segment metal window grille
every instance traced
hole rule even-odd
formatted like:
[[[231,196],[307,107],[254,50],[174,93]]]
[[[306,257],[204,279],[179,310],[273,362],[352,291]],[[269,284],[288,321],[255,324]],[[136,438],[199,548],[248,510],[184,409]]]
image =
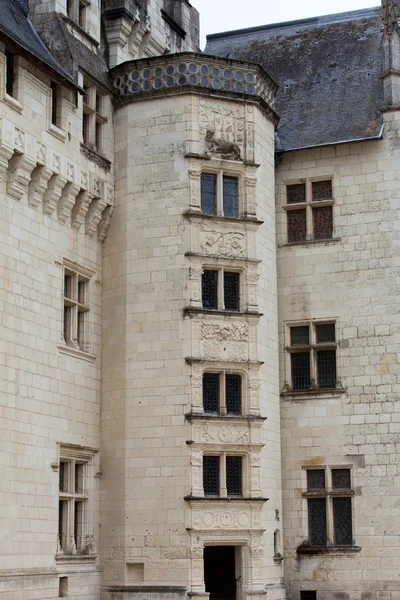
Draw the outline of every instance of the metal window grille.
[[[219,496],[219,456],[203,456],[203,487],[205,496]]]
[[[332,469],[332,488],[335,490],[339,489],[344,491],[345,489],[350,490],[351,488],[351,482],[350,469]]]
[[[218,309],[218,271],[206,270],[202,276],[202,302],[203,308],[210,309]]]
[[[235,311],[239,311],[239,292],[240,276],[238,273],[226,272],[224,274],[224,304],[225,310]]]
[[[325,490],[325,470],[321,469],[316,470],[307,470],[307,491]]]
[[[352,506],[351,497],[339,497],[337,498],[333,498],[333,508],[334,530],[335,545],[352,545]]]
[[[298,345],[309,345],[309,326],[303,326],[299,327],[290,327],[291,341],[291,346]]]
[[[241,375],[227,374],[225,379],[226,401],[226,409],[228,415],[241,415],[241,394],[242,380]]]
[[[301,353],[292,353],[291,356],[292,380],[292,387],[293,391],[306,390],[310,389],[310,352],[303,352]]]
[[[327,530],[326,507],[326,498],[308,498],[308,513],[309,535],[309,541],[312,546],[326,546],[327,540]]]
[[[332,183],[331,179],[326,181],[320,181],[312,183],[312,201],[332,200]]]
[[[218,414],[219,410],[219,374],[209,373],[204,373],[203,376],[203,409],[205,413]]]
[[[217,215],[216,190],[216,175],[208,174],[201,174],[201,213],[209,215]]]
[[[313,219],[314,239],[318,240],[327,239],[331,239],[333,235],[333,210],[332,206],[323,207],[314,208],[312,209]]]
[[[316,326],[316,339],[317,343],[335,342],[335,324],[333,323],[331,324],[324,324]]]
[[[294,184],[287,186],[287,204],[306,202],[306,184]]]
[[[298,242],[305,241],[307,233],[306,224],[306,209],[302,210],[291,210],[287,212],[288,238],[288,242]]]
[[[317,356],[318,387],[322,389],[335,388],[336,386],[336,350],[328,350],[326,351],[317,351]]]
[[[238,179],[234,177],[223,176],[223,210],[224,216],[229,217],[238,217]]]
[[[226,478],[227,496],[242,496],[242,457],[232,456],[226,456]]]

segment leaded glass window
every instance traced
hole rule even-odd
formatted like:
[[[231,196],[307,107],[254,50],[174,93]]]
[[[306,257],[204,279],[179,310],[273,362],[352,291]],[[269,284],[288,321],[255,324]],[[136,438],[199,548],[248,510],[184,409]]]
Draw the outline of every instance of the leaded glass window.
[[[203,487],[205,496],[219,496],[219,456],[203,456]]]
[[[307,233],[306,220],[306,210],[293,210],[288,213],[287,217],[288,223],[288,241],[289,243],[305,241]]]
[[[226,402],[226,410],[228,415],[241,415],[241,397],[242,379],[240,375],[231,374],[227,374],[225,380]]]
[[[310,389],[310,352],[293,353],[291,357],[292,373],[292,388],[294,391],[305,390]]]
[[[223,212],[224,216],[229,217],[238,217],[238,179],[235,177],[223,176]]]
[[[218,271],[210,270],[205,270],[202,276],[202,300],[203,308],[210,309],[218,309]]]
[[[228,272],[224,272],[224,304],[225,310],[230,311],[239,311],[239,294],[240,276],[238,273]]]
[[[329,540],[333,540],[334,546],[348,546],[353,544],[352,515],[352,502],[351,473],[349,468],[343,468],[333,469],[326,468],[322,469],[307,470],[307,492],[308,514],[309,542],[311,546],[326,546]],[[334,519],[328,520],[329,511]]]
[[[226,456],[226,480],[227,496],[242,496],[242,457],[232,456]]]
[[[336,359],[336,345],[335,323],[309,323],[311,324],[290,327],[290,346],[288,350],[290,354],[292,391],[298,391],[313,389],[335,389],[337,380]]]
[[[219,383],[220,375],[215,373],[203,373],[203,409],[205,413],[218,414],[219,410]]]
[[[327,530],[326,507],[326,498],[310,498],[308,501],[309,534],[309,541],[312,546],[326,546],[327,540]]]
[[[317,351],[318,387],[324,389],[335,388],[336,384],[336,350],[328,350],[324,351]]]
[[[334,534],[335,544],[337,545],[352,545],[352,540],[353,536],[352,531],[352,502],[351,497],[338,497],[332,499],[333,503]]]
[[[333,211],[332,206],[323,207],[313,208],[312,212],[313,216],[314,238],[315,240],[330,239],[332,238],[333,228]]]
[[[285,208],[287,215],[287,239],[288,243],[298,243],[307,241],[332,239],[333,235],[333,205],[332,180],[292,184],[286,186],[286,203]]]
[[[201,174],[201,210],[203,214],[212,215],[217,215],[217,207],[216,184],[217,179],[216,175],[210,174]]]

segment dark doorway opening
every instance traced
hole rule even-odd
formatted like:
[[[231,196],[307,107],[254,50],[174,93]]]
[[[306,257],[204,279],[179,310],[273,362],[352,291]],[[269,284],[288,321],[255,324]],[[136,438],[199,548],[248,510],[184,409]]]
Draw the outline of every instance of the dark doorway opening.
[[[236,580],[235,557],[235,547],[231,546],[206,546],[204,549],[204,572],[206,592],[210,593],[210,600],[236,600]]]

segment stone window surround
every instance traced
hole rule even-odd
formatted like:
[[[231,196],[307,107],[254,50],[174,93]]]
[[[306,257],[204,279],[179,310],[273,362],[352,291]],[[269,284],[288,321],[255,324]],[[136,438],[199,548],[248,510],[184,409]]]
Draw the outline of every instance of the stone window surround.
[[[189,172],[190,200],[189,213],[195,213],[197,212],[210,219],[233,219],[238,222],[242,219],[256,220],[256,190],[257,180],[255,174],[257,166],[253,165],[240,164],[236,161],[232,161],[215,158],[198,160],[189,155],[190,165]],[[222,213],[222,191],[218,190],[219,187],[217,183],[217,215],[204,215],[201,211],[201,174],[217,174],[217,178],[221,180],[223,175],[238,178],[238,217],[224,217]]]
[[[240,215],[245,213],[244,190],[243,175],[239,171],[226,169],[206,168],[206,167],[201,171],[200,182],[201,187],[201,175],[212,175],[216,176],[215,196],[216,200],[216,214],[212,215],[207,213],[201,213],[212,218],[218,217],[223,218],[234,218],[232,219],[240,218]],[[237,216],[235,217],[230,216],[225,217],[223,210],[223,177],[230,177],[237,180]],[[201,189],[200,194],[201,196]]]
[[[92,287],[94,271],[84,267],[64,258],[62,272],[63,276],[62,283],[63,287],[62,296],[62,319],[63,325],[61,333],[62,343],[58,347],[59,351],[64,354],[69,354],[78,358],[81,358],[90,362],[94,362],[96,356],[90,353],[91,331],[91,321],[89,315],[92,302]],[[78,327],[77,320],[78,316],[74,314],[73,317],[74,322],[70,324],[71,329],[70,342],[66,341],[64,335],[64,310],[66,299],[64,295],[64,281],[66,273],[74,275],[77,278],[81,277],[86,284],[85,295],[85,302],[86,312],[84,338],[84,345],[82,349],[77,338]]]
[[[105,110],[105,100],[108,95],[106,91],[85,75],[83,78],[83,86],[87,94],[82,100],[82,142],[83,146],[93,150],[101,156],[105,153],[105,128],[108,122],[108,118],[104,116]],[[87,127],[86,136],[85,133],[85,118],[86,116]]]
[[[307,524],[307,530],[303,536],[308,539],[309,535],[308,530],[308,504],[307,499],[310,497],[318,497],[325,496],[327,499],[327,543],[326,547],[315,547],[308,544],[303,544],[297,548],[297,552],[301,554],[313,554],[330,552],[337,553],[338,551],[347,552],[357,552],[362,549],[354,544],[347,546],[336,546],[334,543],[334,526],[332,502],[332,498],[340,496],[349,497],[353,498],[355,495],[353,481],[353,464],[344,464],[338,463],[328,465],[324,464],[302,467],[302,520],[300,521]],[[335,493],[332,489],[332,469],[345,469],[350,470],[351,485],[351,489],[343,493]],[[307,471],[311,470],[325,470],[325,494],[319,493],[307,492]],[[354,499],[352,502],[352,530],[354,539],[355,525],[355,520]]]
[[[244,398],[246,388],[245,381],[245,377],[246,377],[243,373],[233,369],[220,370],[209,368],[210,369],[205,368],[203,372],[203,376],[206,374],[213,374],[218,375],[218,380],[219,388],[218,397],[219,411],[217,416],[229,416],[227,412],[226,403],[226,375],[234,375],[240,377],[240,389],[241,411],[239,415],[233,415],[238,417],[243,416]],[[207,413],[203,414],[207,415]]]
[[[14,92],[12,97],[6,91],[7,63],[5,51],[6,49],[4,45],[0,45],[0,96],[2,101],[7,103],[11,107],[19,112],[23,112],[23,106],[21,102],[23,95],[21,72],[21,57],[14,53],[13,65],[14,77]]]
[[[259,372],[262,363],[251,364],[247,362],[243,364],[237,363],[230,363],[222,361],[194,361],[192,364],[192,372],[191,376],[192,382],[192,396],[191,409],[193,415],[204,415],[204,417],[213,418],[217,419],[223,416],[209,417],[203,412],[202,391],[202,382],[203,374],[207,372],[214,373],[220,373],[225,372],[237,374],[242,377],[242,414],[240,417],[232,416],[225,416],[224,418],[234,419],[245,418],[248,416],[260,417],[259,396],[259,389],[260,385]]]
[[[88,8],[91,4],[90,0],[65,0],[65,13],[69,19],[78,25],[85,31],[87,27],[87,16]]]
[[[203,481],[203,465],[200,472],[201,483],[200,488],[201,493],[195,496],[208,499],[219,498],[227,499],[229,496],[227,495],[226,474],[226,460],[227,456],[242,457],[242,492],[240,496],[233,496],[236,498],[248,498],[250,494],[250,458],[249,453],[228,448],[224,451],[214,451],[207,449],[203,451],[202,456],[214,456],[219,457],[219,494],[216,496],[207,496],[204,494]]]
[[[217,278],[217,299],[218,307],[214,309],[215,308],[207,308],[201,307],[205,310],[215,310],[224,312],[226,311],[230,312],[230,310],[225,308],[224,296],[225,278],[225,273],[233,273],[239,275],[239,296],[238,301],[239,309],[232,312],[243,312],[243,294],[244,290],[243,281],[243,270],[227,267],[205,266],[203,270],[203,274],[206,271],[215,271],[218,273]]]
[[[258,313],[257,297],[258,289],[258,261],[252,261],[244,259],[233,259],[212,257],[212,259],[201,255],[191,256],[190,279],[190,295],[189,308],[195,308],[203,310],[208,313],[219,312],[224,315],[225,311],[221,308],[217,310],[207,309],[203,309],[202,302],[202,275],[205,270],[211,270],[237,272],[240,276],[240,284],[239,297],[240,306],[239,311],[231,314]],[[223,285],[223,278],[219,277],[222,282],[218,285]]]
[[[323,239],[314,239],[314,235],[313,230],[314,226],[313,219],[313,208],[321,208],[331,206],[333,212],[335,203],[334,174],[316,177],[302,178],[291,180],[283,180],[282,184],[285,190],[282,208],[285,216],[284,223],[284,234],[287,242],[284,245],[327,242],[332,241],[338,241],[334,234],[335,230],[333,219],[333,232],[331,238]],[[306,208],[306,239],[298,242],[289,242],[287,238],[287,211],[300,210]],[[312,184],[320,181],[332,181],[332,200],[312,201]],[[289,185],[305,184],[306,188],[306,201],[301,203],[287,204],[286,190]]]
[[[65,548],[64,550],[58,534],[56,561],[67,562],[93,561],[97,558],[94,549],[94,518],[93,495],[93,482],[95,474],[95,456],[98,451],[97,449],[68,444],[58,444],[58,450],[59,456],[56,470],[60,475],[60,466],[62,462],[74,467],[68,467],[66,472],[67,478],[67,491],[59,489],[59,501],[67,502],[68,506],[63,516],[62,529],[66,538],[64,542]],[[74,514],[76,500],[83,502],[82,521],[80,525],[80,547],[76,545],[74,526],[75,525]],[[83,465],[82,482],[82,493],[77,493],[74,488],[74,470],[76,464]]]
[[[332,317],[330,318],[324,318],[294,321],[284,322],[284,349],[285,353],[284,368],[284,378],[283,395],[292,395],[292,396],[312,394],[332,394],[332,392],[343,393],[344,389],[337,371],[337,381],[336,388],[312,388],[309,390],[292,390],[291,353],[291,328],[295,327],[310,326],[310,379],[317,382],[317,374],[316,347],[323,348],[323,343],[317,346],[316,341],[316,325],[335,324],[335,343],[329,343],[329,349],[334,347],[336,351],[336,365],[338,365],[338,350],[339,346],[337,342],[338,338],[338,317]],[[300,347],[292,347],[296,350],[300,350]]]

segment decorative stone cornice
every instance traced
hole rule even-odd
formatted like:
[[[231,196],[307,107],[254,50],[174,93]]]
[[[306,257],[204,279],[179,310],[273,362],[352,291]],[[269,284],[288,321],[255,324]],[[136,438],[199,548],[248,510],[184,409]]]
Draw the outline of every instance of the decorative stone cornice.
[[[275,105],[275,96],[278,86],[260,66],[248,62],[226,59],[199,54],[186,52],[126,62],[111,69],[110,73],[115,94],[114,102],[117,107],[133,102],[155,97],[188,93],[227,97],[235,99],[244,99],[258,103],[266,115],[277,125],[279,118],[274,109]]]

